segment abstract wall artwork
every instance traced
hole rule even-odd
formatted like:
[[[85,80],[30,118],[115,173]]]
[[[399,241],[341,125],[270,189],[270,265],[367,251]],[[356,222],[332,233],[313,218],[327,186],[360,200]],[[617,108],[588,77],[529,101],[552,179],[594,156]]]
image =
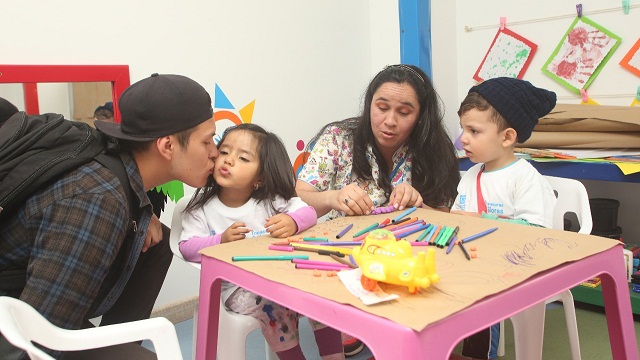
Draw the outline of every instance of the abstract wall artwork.
[[[506,28],[502,28],[497,32],[489,49],[473,77],[478,82],[497,77],[509,77],[521,79],[530,63],[538,46],[516,33]]]
[[[620,62],[620,65],[634,74],[640,77],[640,37]]]
[[[586,89],[597,76],[620,43],[620,38],[596,23],[583,16],[575,19],[554,51],[542,68],[543,72],[573,92],[579,94],[581,89]]]

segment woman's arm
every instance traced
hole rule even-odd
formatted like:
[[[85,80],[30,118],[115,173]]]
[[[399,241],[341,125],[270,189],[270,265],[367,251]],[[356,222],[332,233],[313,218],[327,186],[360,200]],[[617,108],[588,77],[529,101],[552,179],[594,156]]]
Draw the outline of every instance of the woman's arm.
[[[297,180],[296,185],[296,190],[297,196],[301,198],[306,203],[315,209],[318,217],[324,216],[325,215],[339,205],[334,202],[335,199],[339,190],[328,190],[320,192],[313,186],[301,180]]]
[[[374,207],[373,203],[368,194],[355,183],[350,184],[338,190],[326,190],[321,192],[311,185],[299,179],[296,184],[296,191],[298,196],[310,206],[314,207],[319,217],[323,216],[332,210],[341,211],[351,216],[358,215],[370,214]]]

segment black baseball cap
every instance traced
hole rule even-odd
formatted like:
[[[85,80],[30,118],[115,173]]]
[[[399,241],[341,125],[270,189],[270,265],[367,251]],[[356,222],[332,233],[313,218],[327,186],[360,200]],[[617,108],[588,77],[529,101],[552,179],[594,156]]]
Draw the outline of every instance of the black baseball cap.
[[[97,129],[106,134],[115,138],[136,141],[147,141],[173,134],[196,126],[212,117],[213,113],[210,95],[202,86],[190,78],[180,75],[154,73],[149,77],[132,84],[122,93],[118,104],[121,116],[121,123],[115,123],[107,121],[96,120],[95,125]]]

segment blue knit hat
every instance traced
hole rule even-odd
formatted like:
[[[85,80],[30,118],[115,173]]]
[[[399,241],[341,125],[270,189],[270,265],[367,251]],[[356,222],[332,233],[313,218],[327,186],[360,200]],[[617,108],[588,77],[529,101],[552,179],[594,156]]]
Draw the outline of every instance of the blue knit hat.
[[[475,92],[479,94],[516,130],[518,142],[523,143],[530,137],[533,130],[539,119],[547,114],[556,106],[556,93],[541,88],[537,88],[527,81],[508,77],[499,77],[487,80],[471,88],[468,93]]]

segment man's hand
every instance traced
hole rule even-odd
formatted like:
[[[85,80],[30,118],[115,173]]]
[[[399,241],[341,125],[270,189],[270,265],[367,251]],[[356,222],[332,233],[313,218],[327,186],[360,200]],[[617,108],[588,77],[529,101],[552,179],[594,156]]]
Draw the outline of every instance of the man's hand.
[[[145,241],[142,248],[142,252],[146,252],[149,248],[159,243],[162,239],[162,225],[160,221],[155,214],[153,214],[150,221],[146,236]]]

